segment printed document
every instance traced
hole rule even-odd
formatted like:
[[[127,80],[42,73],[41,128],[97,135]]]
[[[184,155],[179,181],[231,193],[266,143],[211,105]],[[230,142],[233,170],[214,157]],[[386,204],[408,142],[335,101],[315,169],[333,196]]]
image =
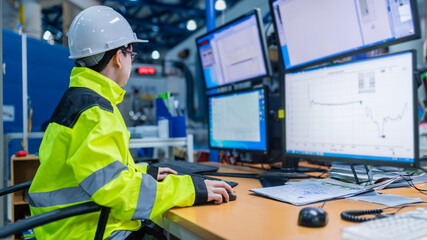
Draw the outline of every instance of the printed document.
[[[350,197],[365,192],[373,190],[369,189],[365,189],[363,186],[359,186],[354,184],[346,183],[331,179],[316,179],[312,180],[307,180],[295,182],[289,182],[285,185],[272,187],[260,188],[256,188],[249,190],[260,195],[277,200],[295,205],[304,205],[333,199]]]

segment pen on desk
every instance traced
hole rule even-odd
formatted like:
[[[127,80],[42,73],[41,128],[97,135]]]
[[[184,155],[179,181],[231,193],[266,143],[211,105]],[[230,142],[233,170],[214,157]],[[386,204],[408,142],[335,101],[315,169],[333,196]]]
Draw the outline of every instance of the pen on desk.
[[[325,171],[321,173],[321,174],[316,177],[316,178],[320,178],[322,176],[329,171],[327,170],[325,170]]]

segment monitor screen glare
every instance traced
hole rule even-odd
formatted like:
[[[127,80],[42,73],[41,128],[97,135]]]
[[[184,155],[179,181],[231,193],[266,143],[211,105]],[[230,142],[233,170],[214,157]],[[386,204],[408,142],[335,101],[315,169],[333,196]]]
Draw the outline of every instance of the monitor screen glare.
[[[233,149],[263,151],[267,151],[266,120],[265,94],[264,89],[255,89],[255,90],[212,96],[209,97],[209,139],[211,148],[228,149]]]
[[[367,48],[378,44],[396,42],[403,38],[416,37],[416,27],[414,23],[413,8],[411,0],[322,0],[272,0],[272,6],[274,13],[275,23],[279,39],[284,65],[286,69],[311,65],[342,55],[347,55],[360,49]]]
[[[265,55],[265,48],[261,29],[258,17],[255,11],[253,13],[205,35],[196,40],[203,73],[207,89],[213,88],[241,81],[253,79],[268,75],[268,68]]]
[[[413,52],[406,52],[337,65],[285,74],[285,150],[288,155],[303,155],[314,158],[333,157],[361,162],[374,163],[381,161],[397,165],[401,163],[410,166],[417,158],[417,128],[416,101],[416,96],[413,77]]]

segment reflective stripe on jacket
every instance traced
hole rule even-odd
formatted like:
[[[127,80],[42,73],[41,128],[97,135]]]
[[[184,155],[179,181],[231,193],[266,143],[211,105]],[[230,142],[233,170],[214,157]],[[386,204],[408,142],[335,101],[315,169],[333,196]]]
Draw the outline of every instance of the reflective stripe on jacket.
[[[70,81],[70,87],[65,93],[52,116],[39,150],[40,165],[29,191],[31,214],[35,215],[56,209],[88,201],[93,201],[100,205],[110,207],[111,211],[105,231],[104,238],[112,239],[116,236],[124,236],[130,231],[138,230],[141,226],[141,219],[150,219],[157,222],[165,211],[175,206],[189,206],[207,201],[207,191],[202,179],[192,178],[188,176],[180,176],[170,175],[161,182],[155,181],[158,169],[154,167],[140,166],[135,164],[129,152],[129,134],[122,117],[116,105],[121,102],[125,93],[120,86],[110,79],[88,68],[77,67],[72,70]],[[93,239],[94,237],[100,212],[67,218],[34,229],[37,239]]]

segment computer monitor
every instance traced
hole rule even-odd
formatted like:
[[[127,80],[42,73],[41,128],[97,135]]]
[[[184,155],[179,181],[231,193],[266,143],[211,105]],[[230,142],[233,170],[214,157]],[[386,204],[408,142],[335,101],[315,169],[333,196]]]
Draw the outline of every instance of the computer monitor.
[[[420,37],[420,29],[417,10],[417,4],[415,0],[301,0],[270,0],[270,7],[281,54],[281,58],[286,71],[292,69],[296,70],[363,52]]]
[[[408,51],[352,62],[313,69],[286,73],[284,79],[284,95],[285,113],[284,142],[285,156],[319,160],[342,161],[351,163],[375,165],[386,165],[408,167],[417,167],[419,158],[416,85],[414,78],[415,58],[415,52]]]
[[[197,38],[196,43],[206,89],[210,89],[242,81],[261,79],[271,74],[271,69],[267,51],[263,27],[261,19],[261,14],[259,9],[255,9],[224,25]]]
[[[268,120],[268,113],[267,115],[268,103],[267,91],[265,87],[253,89],[237,91],[230,93],[220,94],[208,96],[209,114],[209,147],[213,149],[232,150],[254,151],[267,153],[269,149],[267,124]]]

